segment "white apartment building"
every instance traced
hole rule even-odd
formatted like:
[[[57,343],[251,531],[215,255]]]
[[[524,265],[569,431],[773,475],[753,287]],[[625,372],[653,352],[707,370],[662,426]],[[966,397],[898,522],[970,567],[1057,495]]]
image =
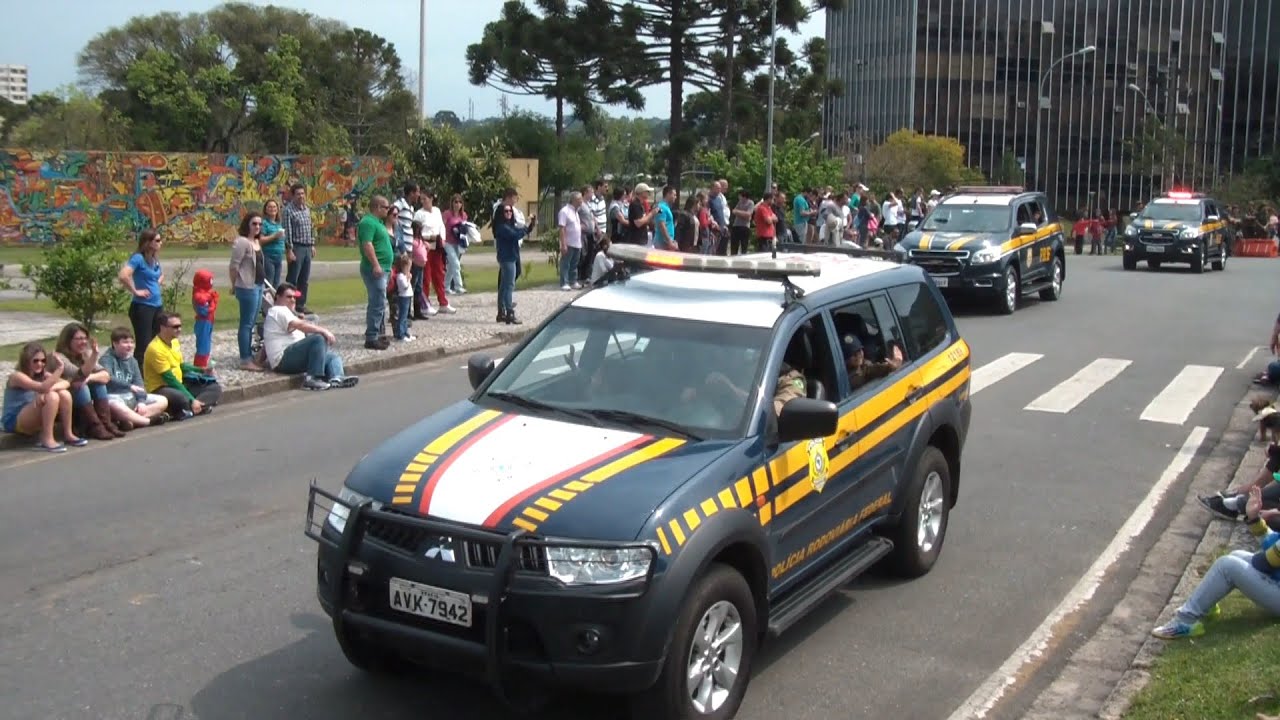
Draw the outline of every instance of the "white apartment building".
[[[0,64],[0,96],[16,104],[26,104],[29,98],[28,67],[24,65],[12,65]]]

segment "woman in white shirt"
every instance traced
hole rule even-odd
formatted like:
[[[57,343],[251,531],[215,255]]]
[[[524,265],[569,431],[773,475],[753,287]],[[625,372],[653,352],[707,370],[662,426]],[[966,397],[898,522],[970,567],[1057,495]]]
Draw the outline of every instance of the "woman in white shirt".
[[[428,248],[428,260],[421,286],[421,294],[418,300],[419,310],[429,316],[439,312],[449,314],[456,312],[449,302],[445,292],[445,272],[446,258],[443,244],[446,228],[443,216],[439,208],[434,206],[435,194],[434,190],[426,189],[421,192],[422,207],[414,213],[413,220],[422,226],[422,237]],[[428,299],[434,286],[438,303],[435,309],[431,307]]]

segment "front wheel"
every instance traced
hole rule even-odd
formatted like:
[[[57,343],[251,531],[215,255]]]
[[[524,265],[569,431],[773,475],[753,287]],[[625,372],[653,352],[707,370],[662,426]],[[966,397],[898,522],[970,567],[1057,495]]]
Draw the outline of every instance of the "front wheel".
[[[1137,260],[1129,256],[1124,256],[1122,260],[1123,269],[1127,271],[1132,271],[1136,269],[1137,265]]]
[[[919,459],[914,474],[904,487],[906,501],[902,509],[901,519],[891,538],[894,543],[893,553],[888,558],[891,571],[902,577],[913,578],[927,574],[938,559],[944,542],[949,519],[951,478],[949,466],[942,452],[934,446],[927,446]]]
[[[998,308],[1001,314],[1008,315],[1013,314],[1016,310],[1021,291],[1019,276],[1016,268],[1011,264],[1006,267],[1003,277]]]
[[[1063,276],[1063,269],[1062,262],[1059,258],[1055,256],[1052,263],[1050,279],[1051,285],[1039,291],[1039,296],[1042,301],[1057,301],[1062,296]]]
[[[745,695],[758,640],[756,608],[751,590],[742,575],[727,565],[713,564],[707,572],[695,582],[675,624],[671,648],[660,676],[654,686],[633,698],[633,717],[637,720],[664,718],[675,720],[727,720],[736,714]]]
[[[1228,254],[1225,243],[1220,249],[1218,258],[1213,261],[1212,265],[1212,269],[1216,271],[1225,271],[1228,257]]]
[[[1191,260],[1191,271],[1194,273],[1202,273],[1205,271],[1207,264],[1207,248],[1202,246],[1198,251],[1196,256]]]

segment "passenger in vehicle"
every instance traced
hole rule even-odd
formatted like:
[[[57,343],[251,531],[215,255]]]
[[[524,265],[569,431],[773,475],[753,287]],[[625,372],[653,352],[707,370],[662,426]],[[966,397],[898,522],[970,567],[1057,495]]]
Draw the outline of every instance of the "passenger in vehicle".
[[[851,389],[855,390],[874,380],[886,377],[901,367],[904,358],[899,347],[893,343],[890,357],[883,361],[877,362],[867,361],[862,341],[857,336],[849,332],[841,338],[842,349],[848,371]]]

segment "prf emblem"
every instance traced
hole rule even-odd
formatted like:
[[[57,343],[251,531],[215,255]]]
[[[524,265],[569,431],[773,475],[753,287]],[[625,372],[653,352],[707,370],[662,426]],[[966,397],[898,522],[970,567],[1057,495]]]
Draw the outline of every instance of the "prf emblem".
[[[824,488],[827,482],[829,465],[828,456],[823,439],[811,439],[808,443],[808,469],[810,481],[815,490],[820,493]]]

